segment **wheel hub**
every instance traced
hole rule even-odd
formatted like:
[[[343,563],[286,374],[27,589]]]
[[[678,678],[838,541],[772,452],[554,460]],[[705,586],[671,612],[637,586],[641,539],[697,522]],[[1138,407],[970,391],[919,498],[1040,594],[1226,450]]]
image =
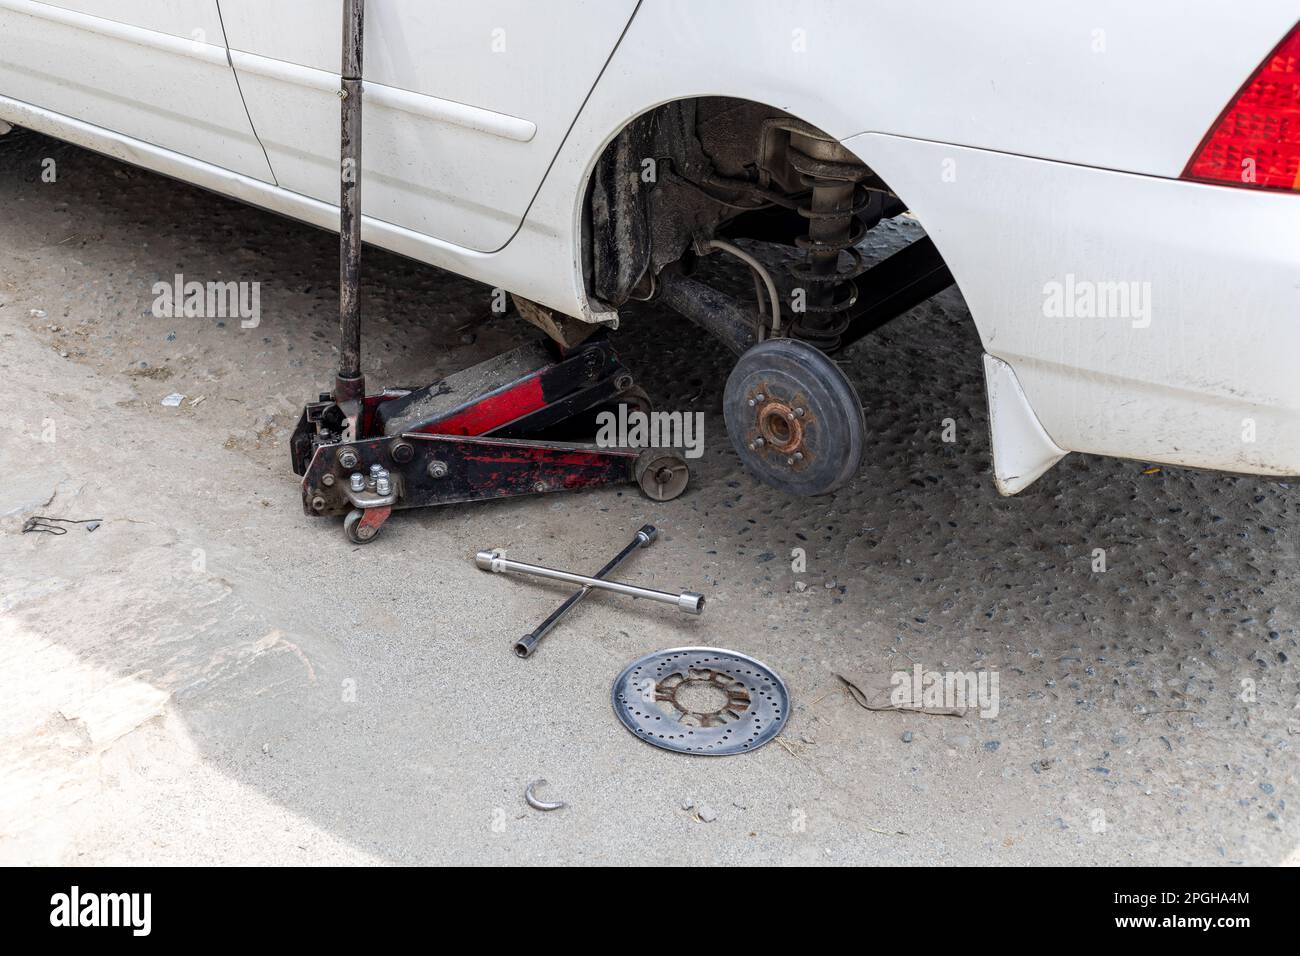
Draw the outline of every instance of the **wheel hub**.
[[[760,391],[750,401],[757,409],[757,428],[765,446],[780,454],[802,453],[804,428],[801,419],[807,412],[802,406],[792,406],[777,400],[764,400],[771,387],[763,386],[768,391]]]

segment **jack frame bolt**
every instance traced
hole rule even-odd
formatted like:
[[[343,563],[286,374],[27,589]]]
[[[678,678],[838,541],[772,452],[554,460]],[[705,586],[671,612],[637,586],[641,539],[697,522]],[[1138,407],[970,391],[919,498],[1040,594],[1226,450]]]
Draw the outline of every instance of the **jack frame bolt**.
[[[338,461],[341,466],[346,469],[351,469],[356,467],[359,460],[355,452],[350,449],[346,449],[338,453]]]
[[[752,450],[758,450],[765,446],[765,440],[760,437],[750,442],[749,447]]]
[[[326,506],[326,500],[321,496],[317,495],[312,499],[311,504],[312,509],[316,511],[323,511]]]
[[[431,478],[438,479],[445,477],[449,471],[446,464],[439,460],[435,460],[430,462],[427,468],[427,473]]]
[[[326,487],[333,487],[336,482],[336,477],[332,474],[325,474],[321,480],[322,485]]]

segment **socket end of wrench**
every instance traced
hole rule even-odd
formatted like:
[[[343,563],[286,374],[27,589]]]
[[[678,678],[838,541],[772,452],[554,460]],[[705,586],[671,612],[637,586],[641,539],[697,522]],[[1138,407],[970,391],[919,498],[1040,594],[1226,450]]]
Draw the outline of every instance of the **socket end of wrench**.
[[[498,563],[500,559],[500,555],[492,551],[480,551],[476,553],[475,562],[478,568],[489,571],[499,571],[500,567]]]
[[[678,599],[677,604],[680,609],[690,614],[699,615],[703,610],[705,599],[703,595],[692,592],[682,592]]]
[[[639,529],[636,536],[640,544],[640,547],[648,547],[657,539],[658,533],[654,525],[646,524]]]
[[[516,656],[520,658],[528,658],[535,650],[539,639],[535,633],[529,633],[514,644],[512,649]]]

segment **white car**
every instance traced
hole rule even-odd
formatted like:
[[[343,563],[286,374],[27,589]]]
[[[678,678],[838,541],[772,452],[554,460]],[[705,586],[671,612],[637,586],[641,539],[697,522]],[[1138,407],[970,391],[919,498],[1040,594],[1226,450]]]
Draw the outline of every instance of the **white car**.
[[[854,396],[815,361],[956,279],[983,341],[998,489],[1019,492],[1070,450],[1265,475],[1300,475],[1300,3],[1258,0],[1247,7],[1197,0],[1093,0],[1089,3],[945,0],[370,0],[365,40],[365,240],[515,293],[523,314],[563,342],[616,319],[626,301],[660,297],[744,352],[727,401],[728,428],[744,461],[770,483],[802,492],[828,491],[856,470],[864,439],[851,416],[809,424],[761,394],[763,376],[807,377],[848,409]],[[308,222],[338,228],[340,4],[323,0],[0,0],[0,118]],[[701,254],[746,255],[735,239],[796,244],[804,256],[778,275],[753,258],[758,307],[704,286],[690,274]],[[851,252],[865,229],[910,209],[929,237],[881,265]],[[822,445],[796,443],[803,426],[822,429]]]

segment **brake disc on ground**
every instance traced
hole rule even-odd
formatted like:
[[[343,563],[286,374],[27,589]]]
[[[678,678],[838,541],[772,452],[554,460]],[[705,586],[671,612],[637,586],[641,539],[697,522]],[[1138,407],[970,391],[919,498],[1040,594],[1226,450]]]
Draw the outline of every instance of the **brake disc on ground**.
[[[704,647],[681,647],[654,652],[631,662],[615,680],[611,694],[614,711],[626,728],[651,745],[676,752],[704,755],[730,755],[754,750],[776,737],[784,725],[789,711],[789,695],[783,680],[766,665],[750,657],[727,649]]]

